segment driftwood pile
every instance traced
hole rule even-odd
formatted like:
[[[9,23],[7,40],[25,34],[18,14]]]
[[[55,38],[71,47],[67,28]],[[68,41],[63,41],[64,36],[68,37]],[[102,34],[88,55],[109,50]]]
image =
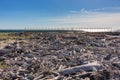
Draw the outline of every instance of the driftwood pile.
[[[7,80],[120,80],[120,39],[119,35],[117,35],[110,33],[99,33],[93,34],[95,33],[91,33],[69,32],[45,32],[41,33],[24,33],[27,34],[32,34],[30,39],[24,42],[25,41],[15,40],[17,41],[3,48],[5,49],[0,49],[0,66],[4,66],[5,67],[0,67],[0,79]]]

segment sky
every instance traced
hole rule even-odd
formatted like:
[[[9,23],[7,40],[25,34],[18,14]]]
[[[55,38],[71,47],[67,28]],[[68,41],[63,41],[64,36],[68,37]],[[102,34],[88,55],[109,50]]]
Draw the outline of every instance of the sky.
[[[0,0],[0,29],[26,29],[24,28],[30,29],[46,29],[46,28],[50,29],[55,28],[53,29],[75,28],[101,28],[99,27],[106,28],[110,28],[119,29],[120,27],[120,0]]]

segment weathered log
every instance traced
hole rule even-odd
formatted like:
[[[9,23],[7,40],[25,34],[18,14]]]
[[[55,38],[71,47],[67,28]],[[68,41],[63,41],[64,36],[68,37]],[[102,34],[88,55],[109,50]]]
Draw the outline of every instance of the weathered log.
[[[10,52],[10,50],[6,49],[0,49],[0,56],[1,56],[5,54]]]
[[[120,62],[114,62],[112,65],[120,69]]]
[[[59,76],[59,73],[55,72],[51,72],[51,73],[54,77],[55,78],[47,79],[48,80],[58,80]],[[34,80],[46,80],[45,77],[46,76],[42,74],[42,75],[37,76],[39,77],[34,78]]]
[[[101,67],[100,63],[99,63],[96,61],[88,64],[77,66],[64,69],[60,71],[57,71],[62,75],[67,75],[76,73],[81,71],[82,70],[87,71],[87,72],[92,70],[93,67],[97,69],[99,69]]]
[[[75,77],[84,78],[89,77],[93,72],[87,72],[80,74],[73,77],[74,79]]]

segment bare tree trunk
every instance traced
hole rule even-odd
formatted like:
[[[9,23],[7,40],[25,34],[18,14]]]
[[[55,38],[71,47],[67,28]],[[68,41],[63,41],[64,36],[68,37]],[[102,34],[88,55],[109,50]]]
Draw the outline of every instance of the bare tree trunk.
[[[101,67],[100,63],[99,63],[96,61],[88,64],[77,66],[64,69],[58,72],[61,73],[59,74],[66,75],[73,74],[82,70],[87,71],[93,70],[92,69],[93,67],[97,69]]]

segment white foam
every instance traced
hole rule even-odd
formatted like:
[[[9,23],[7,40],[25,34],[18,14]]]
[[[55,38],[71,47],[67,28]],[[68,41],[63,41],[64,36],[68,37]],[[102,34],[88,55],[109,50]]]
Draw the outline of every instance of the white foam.
[[[87,32],[109,32],[113,30],[110,29],[73,29],[75,30],[79,30]]]

